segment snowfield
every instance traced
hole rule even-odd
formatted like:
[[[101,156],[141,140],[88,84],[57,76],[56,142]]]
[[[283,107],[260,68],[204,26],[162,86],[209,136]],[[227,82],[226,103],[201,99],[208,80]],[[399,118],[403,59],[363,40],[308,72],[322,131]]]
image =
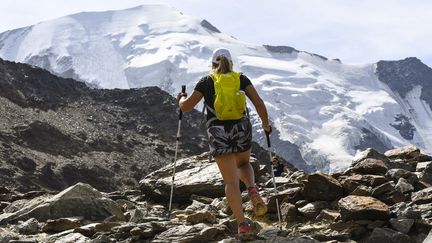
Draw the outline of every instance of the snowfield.
[[[61,76],[74,78],[86,82],[95,87],[112,89],[117,88],[124,89],[151,86],[157,86],[172,94],[179,92],[181,85],[186,84],[188,93],[192,91],[199,78],[209,72],[210,57],[213,50],[219,47],[229,48],[234,56],[235,69],[247,75],[265,101],[276,131],[272,137],[273,150],[297,166],[308,170],[337,171],[348,167],[357,152],[368,147],[374,147],[382,151],[397,146],[412,144],[419,147],[426,153],[432,153],[432,112],[429,105],[420,99],[421,87],[416,87],[404,99],[379,80],[376,74],[376,64],[358,65],[348,65],[316,55],[290,48],[276,47],[271,48],[241,41],[218,31],[200,18],[185,15],[168,6],[162,5],[145,5],[125,10],[102,12],[87,12],[71,15],[19,29],[8,31],[0,34],[0,57],[7,60],[28,63],[39,66]],[[393,125],[398,114],[408,117],[410,124],[415,128],[412,139],[405,139]],[[254,122],[254,138],[266,147],[257,115],[253,110],[251,114]]]

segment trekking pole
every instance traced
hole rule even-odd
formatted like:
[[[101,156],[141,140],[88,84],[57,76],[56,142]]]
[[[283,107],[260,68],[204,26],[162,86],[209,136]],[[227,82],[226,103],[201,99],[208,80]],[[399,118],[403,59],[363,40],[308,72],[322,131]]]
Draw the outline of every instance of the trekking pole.
[[[276,184],[275,177],[272,165],[272,156],[271,151],[270,134],[266,131],[265,131],[269,153],[270,163],[271,172],[274,189],[275,193],[276,201],[276,205],[277,209],[279,226],[280,230],[282,230],[281,217],[279,206],[278,196],[278,192],[276,188]]]
[[[170,218],[172,207],[172,202],[174,186],[175,174],[176,163],[177,159],[178,151],[178,146],[180,138],[180,134],[182,117],[182,112],[180,108],[179,109],[179,116],[177,133],[176,138],[175,155],[173,163],[171,189],[170,195],[169,206],[168,218]],[[186,92],[186,87],[187,86],[183,85],[181,87],[181,92],[184,93]]]

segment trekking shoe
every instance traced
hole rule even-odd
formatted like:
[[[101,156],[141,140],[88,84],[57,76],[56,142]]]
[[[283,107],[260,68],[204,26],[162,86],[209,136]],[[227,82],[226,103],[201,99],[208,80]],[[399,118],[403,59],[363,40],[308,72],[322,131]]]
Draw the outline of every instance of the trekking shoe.
[[[251,201],[253,209],[255,213],[255,216],[260,216],[265,215],[268,209],[265,203],[259,194],[256,188],[257,187],[252,187],[248,189],[248,194],[250,202]]]
[[[250,224],[245,220],[246,221],[241,222],[238,226],[238,233],[237,237],[238,239],[243,241],[247,240],[251,240],[255,238],[255,236],[252,230],[252,228]]]

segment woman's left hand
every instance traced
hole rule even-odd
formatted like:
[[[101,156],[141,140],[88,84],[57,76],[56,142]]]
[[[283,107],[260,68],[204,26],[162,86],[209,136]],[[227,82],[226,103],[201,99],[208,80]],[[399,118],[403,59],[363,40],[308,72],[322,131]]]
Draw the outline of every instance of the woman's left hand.
[[[178,92],[177,99],[177,103],[179,103],[182,96],[183,97],[187,97],[187,93],[180,92],[179,94]]]

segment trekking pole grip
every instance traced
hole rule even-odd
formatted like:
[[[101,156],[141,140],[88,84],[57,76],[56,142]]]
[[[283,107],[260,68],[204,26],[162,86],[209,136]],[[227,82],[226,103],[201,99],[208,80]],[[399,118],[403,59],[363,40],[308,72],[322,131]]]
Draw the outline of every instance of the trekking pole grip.
[[[182,85],[181,88],[181,92],[184,93],[186,92],[186,85]],[[183,119],[182,118],[182,111],[179,107],[179,120]]]

